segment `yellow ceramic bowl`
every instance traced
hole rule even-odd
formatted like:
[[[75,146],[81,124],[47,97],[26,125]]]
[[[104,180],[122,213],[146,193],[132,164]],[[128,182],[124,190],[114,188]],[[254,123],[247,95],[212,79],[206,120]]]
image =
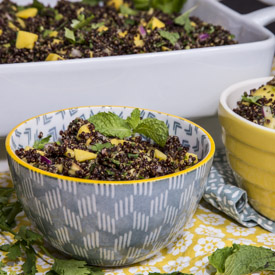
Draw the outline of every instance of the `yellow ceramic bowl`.
[[[225,145],[229,162],[239,186],[247,191],[249,200],[251,204],[258,212],[275,221],[275,130],[264,127],[251,122],[243,118],[232,111],[237,105],[237,101],[239,101],[244,91],[249,92],[252,88],[257,88],[269,81],[271,77],[264,78],[252,79],[232,85],[223,92],[220,98],[219,111],[219,117],[222,128],[222,136],[224,145]]]

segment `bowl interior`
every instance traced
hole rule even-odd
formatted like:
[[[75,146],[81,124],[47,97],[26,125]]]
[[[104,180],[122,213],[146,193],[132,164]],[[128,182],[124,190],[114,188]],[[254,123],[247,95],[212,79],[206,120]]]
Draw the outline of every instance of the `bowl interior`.
[[[62,110],[41,115],[30,119],[22,123],[11,131],[7,139],[7,149],[11,156],[19,161],[21,161],[14,154],[15,150],[29,146],[33,146],[34,142],[38,137],[39,133],[42,132],[44,137],[50,135],[52,136],[50,141],[57,141],[59,137],[59,130],[65,130],[72,120],[78,117],[85,119],[87,119],[91,116],[100,112],[113,112],[125,119],[125,118],[131,114],[133,107],[105,106],[89,106],[87,107],[82,107]],[[183,146],[189,147],[189,152],[197,154],[200,160],[204,159],[210,152],[210,149],[214,150],[214,144],[210,135],[203,129],[197,125],[185,119],[159,112],[144,109],[140,109],[142,118],[154,117],[165,122],[169,129],[169,134],[178,136]]]

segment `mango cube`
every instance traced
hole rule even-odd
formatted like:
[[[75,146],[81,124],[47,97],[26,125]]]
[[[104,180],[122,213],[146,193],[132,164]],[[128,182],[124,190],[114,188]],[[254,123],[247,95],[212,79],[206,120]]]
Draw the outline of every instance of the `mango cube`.
[[[0,37],[2,35],[3,31],[4,30],[0,29]]]
[[[153,31],[156,28],[160,29],[165,27],[165,24],[157,18],[156,17],[152,17],[152,19],[148,22],[147,27],[152,29]]]
[[[166,160],[167,158],[167,156],[159,150],[157,149],[155,149],[154,156],[154,157],[159,159],[160,160]]]
[[[140,39],[140,35],[138,33],[134,38],[134,43],[136,47],[143,47],[144,45],[144,41]]]
[[[8,27],[13,30],[15,31],[19,31],[19,28],[15,26],[12,22],[8,22]]]
[[[96,158],[97,156],[96,154],[83,150],[78,149],[74,149],[75,157],[75,159],[79,162],[83,162],[88,160],[92,160]]]
[[[23,31],[19,31],[17,35],[16,44],[16,48],[19,49],[25,48],[29,49],[33,49],[35,43],[38,39],[38,35],[33,33]]]
[[[52,53],[51,53],[47,56],[46,61],[51,61],[64,60],[62,57],[56,54]]]
[[[123,0],[109,0],[107,4],[110,6],[113,6],[117,9],[115,10],[119,10],[120,6],[123,4]]]
[[[49,37],[57,37],[58,33],[58,31],[52,31],[51,33],[50,31]]]
[[[196,154],[190,153],[186,153],[186,157],[188,160],[191,155],[192,159],[194,156],[195,160],[194,159],[193,164],[199,163],[198,162],[198,158]]]
[[[85,133],[91,133],[91,132],[88,126],[90,124],[84,124],[86,125],[82,125],[79,129],[77,135],[77,139],[79,140],[80,139],[79,136],[81,134],[84,132]]]
[[[127,34],[128,32],[127,31],[121,32],[122,31],[118,32],[119,37],[124,38]]]
[[[66,148],[66,151],[64,155],[70,158],[74,158],[75,155],[74,150],[70,149],[71,148]]]
[[[35,17],[37,14],[38,10],[35,8],[28,8],[26,9],[25,9],[16,13],[16,16],[20,18],[26,19],[31,17]]]
[[[24,28],[22,29],[26,28],[26,24],[25,24],[24,20],[20,19],[22,18],[17,18],[18,23],[20,24],[21,28]]]
[[[125,141],[124,140],[116,139],[115,138],[110,140],[111,144],[117,146],[119,144],[123,144]]]

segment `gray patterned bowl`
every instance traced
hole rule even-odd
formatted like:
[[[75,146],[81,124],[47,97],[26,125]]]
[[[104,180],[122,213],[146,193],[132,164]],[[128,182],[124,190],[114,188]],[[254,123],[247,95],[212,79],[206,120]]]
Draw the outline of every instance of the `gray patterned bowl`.
[[[203,194],[206,181],[212,163],[215,147],[213,140],[207,132],[196,124],[182,118],[155,111],[140,109],[142,117],[155,117],[166,122],[169,128],[169,135],[177,135],[184,146],[190,146],[190,152],[196,153],[201,161],[194,166],[184,171],[161,177],[144,180],[122,182],[100,181],[95,181],[62,176],[40,170],[20,160],[14,153],[16,149],[27,146],[32,146],[40,131],[47,135],[52,135],[53,141],[57,140],[59,131],[66,128],[70,121],[77,117],[86,118],[101,111],[112,111],[124,118],[130,114],[133,108],[129,107],[109,106],[89,106],[58,111],[45,114],[27,120],[15,127],[9,134],[6,140],[6,147],[12,178],[18,197],[21,202],[28,217],[36,226],[50,244],[59,250],[75,258],[84,259],[90,264],[102,266],[121,266],[135,263],[150,257],[166,246],[182,233],[183,228],[193,215]]]

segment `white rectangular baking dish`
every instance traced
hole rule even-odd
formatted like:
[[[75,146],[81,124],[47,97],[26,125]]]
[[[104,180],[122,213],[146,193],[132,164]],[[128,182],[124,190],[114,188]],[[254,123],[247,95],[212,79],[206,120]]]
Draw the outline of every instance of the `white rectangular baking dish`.
[[[0,65],[0,136],[4,136],[17,124],[25,119],[44,112],[76,106],[105,104],[134,106],[152,109],[190,118],[214,115],[217,110],[219,96],[222,90],[232,83],[245,79],[269,75],[274,52],[275,42],[274,35],[262,26],[275,20],[275,6],[247,15],[241,15],[214,0],[190,0],[185,7],[185,10],[198,3],[197,9],[192,13],[206,21],[221,25],[230,30],[241,44],[236,45],[158,53],[61,61],[18,64],[6,64]],[[24,1],[18,1],[21,5]]]

